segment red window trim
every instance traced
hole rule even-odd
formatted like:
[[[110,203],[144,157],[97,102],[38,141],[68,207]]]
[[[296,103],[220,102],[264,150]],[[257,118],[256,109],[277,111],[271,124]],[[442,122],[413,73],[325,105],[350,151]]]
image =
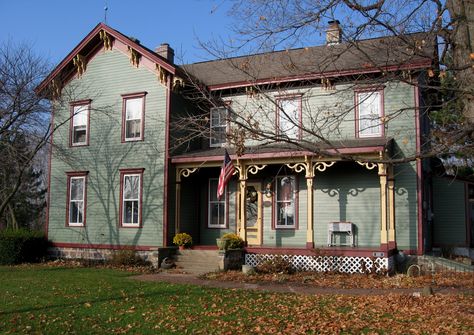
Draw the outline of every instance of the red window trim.
[[[70,116],[69,125],[70,123],[69,132],[69,147],[80,147],[87,146],[89,145],[90,133],[90,120],[91,104],[92,100],[90,99],[84,99],[86,100],[81,100],[70,102]],[[74,144],[73,143],[73,125],[74,107],[78,106],[82,106],[80,105],[87,105],[88,111],[87,121],[86,134],[86,143]]]
[[[272,196],[272,230],[299,230],[299,180],[298,175],[288,174],[290,175],[282,175],[275,177],[275,181],[272,187],[274,188]],[[276,183],[278,179],[286,176],[290,176],[295,178],[295,225],[292,227],[277,227],[276,222]]]
[[[140,92],[125,94],[121,94],[122,100],[122,117],[121,138],[121,142],[124,143],[131,142],[144,141],[145,118],[145,104],[147,92],[143,91],[144,92]],[[129,99],[133,99],[136,98],[142,98],[142,104],[141,127],[140,139],[131,139],[127,140],[125,137],[126,129],[126,101]]]
[[[228,187],[230,183],[230,180],[227,184],[225,188],[225,201],[224,199],[225,205],[224,215],[225,217],[225,225],[220,227],[210,227],[209,224],[209,189],[210,179],[214,179],[218,181],[219,178],[212,178],[212,177],[207,179],[207,185],[206,190],[207,188],[206,197],[206,207],[207,205],[206,215],[205,228],[208,229],[212,230],[219,229],[229,229],[229,197],[230,193]]]
[[[87,178],[89,171],[75,171],[71,172],[66,172],[67,180],[67,185],[66,190],[67,188],[66,199],[66,217],[65,226],[67,227],[82,228],[86,226],[86,221],[87,215],[86,217],[87,207]],[[74,177],[84,177],[84,205],[83,220],[83,224],[81,225],[70,225],[69,220],[70,197],[70,186],[71,178]]]
[[[143,189],[143,178],[144,168],[129,168],[125,169],[120,169],[120,196],[119,201],[120,199],[119,208],[119,228],[130,228],[134,229],[143,227],[142,222],[142,211]],[[139,220],[138,225],[134,226],[130,225],[123,225],[123,189],[124,179],[125,175],[130,175],[133,174],[140,174],[140,184],[139,213]]]
[[[299,122],[298,129],[298,133],[297,140],[301,140],[302,136],[302,100],[303,94],[301,93],[296,93],[298,94],[293,94],[279,95],[275,96],[276,108],[275,115],[276,133],[278,137],[280,134],[279,122],[280,108],[279,103],[280,105],[280,101],[285,100],[293,100],[298,99],[299,104],[298,119],[299,117],[298,124]]]
[[[354,89],[355,123],[355,138],[385,138],[385,121],[384,123],[385,113],[384,93],[385,85],[380,85],[378,86],[362,87]],[[372,136],[360,136],[359,131],[359,98],[358,100],[359,93],[366,93],[368,92],[378,92],[380,95],[380,115],[381,121],[380,126],[380,134]]]

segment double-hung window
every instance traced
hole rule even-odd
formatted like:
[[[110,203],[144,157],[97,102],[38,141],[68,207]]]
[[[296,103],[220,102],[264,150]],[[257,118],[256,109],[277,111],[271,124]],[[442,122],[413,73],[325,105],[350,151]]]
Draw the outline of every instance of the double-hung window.
[[[277,128],[279,136],[287,137],[292,140],[296,140],[300,139],[301,129],[301,103],[302,99],[301,95],[297,96],[287,97],[278,98],[277,103]]]
[[[362,92],[357,92],[356,95],[357,126],[357,131],[358,137],[379,137],[383,136],[383,98],[382,91],[366,91]]]
[[[79,172],[75,173],[68,173],[67,215],[67,225],[72,226],[81,227],[85,225],[86,211],[86,182],[87,172]]]
[[[147,93],[135,93],[137,94],[123,95],[123,112],[122,141],[136,141],[143,140],[144,124],[145,95]]]
[[[296,228],[296,180],[294,176],[282,176],[280,177],[276,177],[275,181],[276,185],[275,190],[275,228]]]
[[[137,170],[122,170],[121,173],[121,203],[120,201],[121,213],[120,218],[122,227],[141,227],[142,193],[142,185],[143,169],[139,169]]]
[[[226,202],[227,196],[225,191],[223,196],[219,200],[217,197],[218,179],[213,178],[209,179],[208,194],[208,228],[226,228]]]
[[[226,142],[227,125],[228,109],[225,107],[218,107],[214,108],[211,108],[210,113],[210,147],[219,147],[225,144]]]
[[[75,146],[88,145],[89,139],[89,121],[90,105],[90,101],[76,102],[71,104],[71,119],[70,142],[71,146]]]

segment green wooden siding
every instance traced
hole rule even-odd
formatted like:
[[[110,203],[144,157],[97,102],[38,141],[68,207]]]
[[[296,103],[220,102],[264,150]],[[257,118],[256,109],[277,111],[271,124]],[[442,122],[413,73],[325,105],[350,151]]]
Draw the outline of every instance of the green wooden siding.
[[[355,164],[345,163],[337,163],[325,171],[317,173],[314,180],[314,234],[315,246],[327,246],[328,223],[336,221],[345,221],[352,222],[355,226],[355,242],[357,247],[376,247],[380,245],[380,184],[376,170],[368,170]],[[343,236],[336,236],[336,243],[345,242]],[[338,240],[343,237],[342,241]]]
[[[466,198],[464,184],[463,182],[447,178],[433,178],[433,194],[434,192],[433,207],[434,214],[433,223],[433,242],[435,245],[448,246],[462,246],[466,245],[466,215],[465,200]]]
[[[100,52],[88,63],[86,71],[81,78],[72,80],[66,88],[74,93],[70,100],[91,99],[90,126],[90,146],[69,148],[69,111],[68,107],[58,110],[54,120],[56,125],[66,122],[54,135],[54,145],[51,172],[51,196],[49,218],[49,238],[55,242],[68,243],[153,246],[161,246],[163,239],[163,184],[166,96],[166,90],[159,82],[154,73],[142,67],[136,68],[131,66],[127,55],[115,50],[106,52]],[[144,168],[143,179],[142,228],[119,228],[120,174],[118,169]],[[87,182],[87,208],[86,227],[66,227],[66,172],[89,171]],[[122,108],[122,94],[136,93],[146,91],[145,121],[144,141],[129,143],[121,143]]]
[[[395,184],[395,205],[396,237],[398,250],[416,250],[418,245],[417,241],[418,229],[418,220],[417,215],[418,211],[417,206],[417,186],[416,163],[409,163],[395,166],[394,172]]]

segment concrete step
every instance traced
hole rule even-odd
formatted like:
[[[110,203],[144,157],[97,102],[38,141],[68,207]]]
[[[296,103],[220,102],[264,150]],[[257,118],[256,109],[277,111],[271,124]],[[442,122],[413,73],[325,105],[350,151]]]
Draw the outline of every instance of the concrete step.
[[[217,271],[219,268],[219,254],[217,250],[179,250],[174,257],[177,268],[187,273],[200,274]]]

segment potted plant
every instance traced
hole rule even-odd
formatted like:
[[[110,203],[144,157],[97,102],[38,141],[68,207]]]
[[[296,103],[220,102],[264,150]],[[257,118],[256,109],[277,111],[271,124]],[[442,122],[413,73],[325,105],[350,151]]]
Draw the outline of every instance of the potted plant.
[[[216,239],[217,245],[220,251],[221,250],[238,249],[242,249],[244,245],[244,243],[243,239],[238,236],[237,234],[233,233],[226,233],[220,238]]]
[[[173,239],[173,243],[178,246],[179,246],[179,249],[182,250],[187,247],[190,247],[192,244],[192,238],[189,234],[182,232],[184,233],[179,233],[175,235]]]

